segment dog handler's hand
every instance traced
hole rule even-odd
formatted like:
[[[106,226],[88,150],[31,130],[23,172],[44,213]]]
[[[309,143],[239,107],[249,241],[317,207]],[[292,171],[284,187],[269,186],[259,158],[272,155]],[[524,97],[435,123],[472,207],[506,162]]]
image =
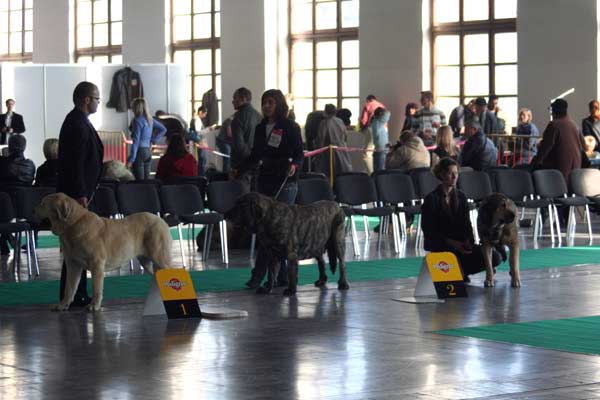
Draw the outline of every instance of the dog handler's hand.
[[[85,197],[79,197],[81,198],[77,198],[76,200],[79,204],[85,208],[89,207],[88,206],[88,199]]]
[[[291,164],[289,169],[288,176],[290,176],[290,177],[294,175],[296,171],[297,167],[295,164]]]

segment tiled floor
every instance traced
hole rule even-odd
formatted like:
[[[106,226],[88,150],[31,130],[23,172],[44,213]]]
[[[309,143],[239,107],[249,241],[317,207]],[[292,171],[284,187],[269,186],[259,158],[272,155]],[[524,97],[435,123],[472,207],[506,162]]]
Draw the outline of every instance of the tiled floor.
[[[235,320],[167,320],[161,317],[142,317],[143,300],[106,301],[104,311],[92,315],[79,310],[63,313],[51,313],[46,306],[0,308],[0,399],[361,399],[600,399],[600,357],[478,340],[435,335],[431,330],[488,324],[595,315],[600,315],[600,266],[589,265],[557,270],[552,268],[522,272],[522,289],[511,289],[507,272],[499,274],[497,287],[484,290],[481,277],[474,277],[468,299],[459,299],[440,304],[415,305],[396,302],[391,298],[411,295],[416,279],[406,279],[381,282],[352,282],[349,292],[339,292],[333,282],[325,290],[303,285],[295,298],[282,298],[280,288],[267,297],[248,291],[199,295],[201,307],[216,306],[247,310],[249,317]],[[40,251],[41,280],[58,277],[59,251],[52,249]],[[395,257],[387,240],[379,254],[372,235],[364,259]],[[248,249],[232,251],[230,268],[248,265]],[[206,266],[195,258],[194,269],[221,268],[219,252],[215,250]],[[533,247],[530,229],[522,231],[522,248]],[[412,237],[406,245],[405,256],[416,255]],[[3,280],[13,279],[3,258]],[[574,244],[587,246],[587,239],[582,233]],[[352,259],[350,241],[346,258]],[[116,273],[129,274],[127,266]],[[538,245],[549,246],[547,237]],[[600,233],[600,223],[593,228]]]

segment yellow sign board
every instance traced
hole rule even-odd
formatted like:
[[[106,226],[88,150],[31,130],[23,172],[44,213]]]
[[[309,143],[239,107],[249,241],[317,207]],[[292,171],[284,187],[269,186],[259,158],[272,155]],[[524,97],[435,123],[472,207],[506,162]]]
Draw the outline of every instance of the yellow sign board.
[[[433,282],[463,281],[463,277],[462,272],[459,266],[459,262],[454,254],[450,252],[434,252],[426,255],[426,260],[430,273]]]
[[[155,277],[167,314],[169,318],[186,318],[201,317],[200,311],[192,280],[188,271],[183,269],[162,269],[155,272]]]

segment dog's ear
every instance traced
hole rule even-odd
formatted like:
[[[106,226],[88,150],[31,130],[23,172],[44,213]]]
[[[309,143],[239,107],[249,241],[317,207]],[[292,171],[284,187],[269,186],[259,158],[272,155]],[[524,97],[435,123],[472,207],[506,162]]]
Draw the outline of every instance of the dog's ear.
[[[73,211],[72,206],[69,201],[65,200],[58,202],[55,209],[57,217],[57,219],[61,221],[65,221],[71,216],[72,212]]]
[[[504,223],[509,224],[510,224],[515,220],[516,216],[515,212],[514,212],[506,201],[504,201],[503,204],[504,211],[503,216]]]

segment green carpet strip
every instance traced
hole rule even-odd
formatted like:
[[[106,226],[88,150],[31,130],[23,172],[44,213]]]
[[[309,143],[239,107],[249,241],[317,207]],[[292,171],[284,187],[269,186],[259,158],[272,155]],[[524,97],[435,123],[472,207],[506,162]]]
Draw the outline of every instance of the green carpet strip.
[[[596,355],[600,355],[600,342],[599,338],[600,326],[600,316],[585,317],[554,320],[546,320],[521,323],[501,324],[486,326],[435,331],[434,333],[445,335],[461,337],[468,337],[508,343],[525,345],[561,351]]]
[[[373,281],[414,277],[418,275],[422,261],[421,257],[347,262],[348,282]],[[521,252],[521,270],[527,270],[554,267],[570,267],[579,264],[587,264],[600,263],[600,247],[585,247],[553,248],[533,250],[525,250]],[[34,281],[14,283],[0,283],[0,306],[39,304],[48,304],[56,302],[59,285],[58,281]],[[244,284],[250,277],[250,268],[233,268],[207,271],[192,271],[191,275],[197,292],[217,292],[241,290],[245,288]],[[149,286],[149,276],[128,275],[124,276],[109,277],[105,278],[104,299],[138,298],[145,297]],[[299,268],[299,285],[312,284],[318,277],[317,265],[306,265]],[[498,270],[508,271],[508,263],[504,263]],[[337,275],[329,278],[331,282],[337,281]],[[91,280],[87,280],[90,287],[91,294]]]

